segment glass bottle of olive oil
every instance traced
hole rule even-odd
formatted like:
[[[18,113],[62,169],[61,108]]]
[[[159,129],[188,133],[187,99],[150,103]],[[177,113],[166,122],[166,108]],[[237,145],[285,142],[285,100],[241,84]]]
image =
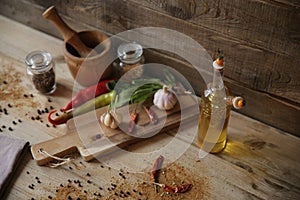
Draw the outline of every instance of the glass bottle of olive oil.
[[[231,108],[233,107],[237,109],[242,108],[245,104],[245,100],[241,97],[235,97],[231,96],[227,88],[224,84],[222,78],[224,64],[223,57],[221,56],[213,62],[214,73],[213,78],[213,83],[208,84],[207,89],[202,96],[201,101],[201,110],[199,123],[198,130],[198,146],[203,150],[207,152],[213,153],[217,153],[221,151],[225,148],[227,140],[227,131]]]

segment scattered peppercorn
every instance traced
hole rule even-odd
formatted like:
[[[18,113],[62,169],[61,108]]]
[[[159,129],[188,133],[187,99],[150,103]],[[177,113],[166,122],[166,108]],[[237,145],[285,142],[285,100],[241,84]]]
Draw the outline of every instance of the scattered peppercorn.
[[[20,119],[17,120],[19,121],[17,122],[22,123],[22,120]]]
[[[32,115],[31,120],[35,120],[35,116],[34,118]]]
[[[28,171],[25,173],[30,174],[30,172]]]
[[[45,125],[48,127],[50,127],[50,125],[48,124]],[[69,166],[69,168],[70,168],[70,167]]]
[[[13,128],[9,127],[8,129],[9,131],[13,131]]]
[[[22,95],[26,98],[29,96],[26,94]]]
[[[53,110],[55,108],[52,106],[50,106],[50,110]]]
[[[86,175],[90,177],[91,176],[88,172]]]
[[[72,182],[69,178],[68,181],[70,184]]]
[[[96,139],[100,139],[101,138],[101,134],[96,134],[95,137]]]
[[[6,82],[4,79],[3,84],[7,84],[7,80]]]
[[[52,199],[52,196],[49,195],[48,198],[51,199]]]
[[[91,184],[92,182],[89,180],[87,180],[87,183]]]
[[[69,168],[71,171],[73,169],[70,165]],[[48,126],[49,126],[49,125],[48,124]]]
[[[2,128],[5,129],[7,127],[4,125],[2,125]]]
[[[0,132],[3,132],[1,128],[0,127]]]
[[[30,94],[30,97],[34,97],[34,95],[32,94]]]
[[[42,114],[41,110],[37,109],[37,112],[40,116]]]
[[[48,102],[52,102],[53,101],[49,98],[48,97]]]
[[[10,108],[14,107],[9,103],[8,102],[8,107]]]

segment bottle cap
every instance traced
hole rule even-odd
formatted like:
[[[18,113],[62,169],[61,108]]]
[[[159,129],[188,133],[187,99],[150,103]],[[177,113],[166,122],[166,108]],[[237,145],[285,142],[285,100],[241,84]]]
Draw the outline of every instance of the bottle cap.
[[[240,109],[245,106],[246,102],[247,101],[243,100],[245,99],[239,96],[235,97],[232,99],[233,108],[234,107],[236,109]]]
[[[224,66],[225,65],[222,66],[218,65],[216,61],[214,61],[213,64],[214,69],[219,71],[223,70]]]
[[[25,61],[26,65],[32,70],[37,72],[45,70],[45,68],[47,68],[52,61],[52,59],[51,54],[43,50],[39,50],[31,52],[26,56]]]
[[[118,48],[118,56],[122,62],[126,63],[127,64],[134,64],[140,61],[141,57],[143,53],[143,49],[141,45],[135,42],[133,42],[129,43],[121,44]]]

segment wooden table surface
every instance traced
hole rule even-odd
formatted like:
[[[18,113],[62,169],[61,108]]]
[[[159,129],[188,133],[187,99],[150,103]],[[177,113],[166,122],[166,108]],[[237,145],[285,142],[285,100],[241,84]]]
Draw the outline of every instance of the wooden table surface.
[[[7,199],[63,199],[69,196],[73,199],[166,199],[300,199],[300,139],[232,111],[228,133],[228,145],[222,153],[215,155],[210,154],[200,160],[198,154],[199,150],[194,142],[175,162],[165,161],[161,173],[161,181],[171,184],[184,182],[193,184],[192,190],[184,194],[176,194],[156,193],[150,182],[149,173],[156,158],[146,158],[140,163],[129,153],[111,155],[110,160],[103,162],[96,160],[85,162],[78,153],[71,154],[72,161],[55,169],[48,166],[38,166],[36,161],[32,159],[30,152],[27,153],[16,173],[12,186],[7,193]],[[41,114],[41,120],[32,120],[31,116],[37,116],[37,109],[43,110],[50,107],[59,108],[65,105],[71,99],[73,87],[73,80],[64,61],[62,49],[62,41],[30,28],[4,17],[0,15],[0,92],[0,107],[8,109],[8,115],[0,113],[0,127],[6,126],[1,134],[9,135],[27,140],[32,144],[38,143],[65,134],[66,126],[48,127],[46,118],[48,114]],[[25,69],[24,58],[30,51],[44,49],[53,55],[56,66],[58,88],[54,94],[47,96],[39,94],[32,89],[25,75]],[[147,152],[159,148],[175,137],[176,130],[166,132],[130,146],[126,150],[132,152]],[[133,166],[142,165],[147,167],[138,173],[129,170]],[[180,139],[177,138],[178,142],[185,143],[184,138]],[[18,124],[13,124],[14,120]],[[17,121],[21,119],[21,123]]]

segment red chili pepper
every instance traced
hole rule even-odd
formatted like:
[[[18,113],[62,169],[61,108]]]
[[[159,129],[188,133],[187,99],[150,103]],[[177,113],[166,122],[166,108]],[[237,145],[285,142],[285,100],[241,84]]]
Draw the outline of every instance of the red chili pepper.
[[[151,108],[147,106],[146,108],[144,105],[144,109],[149,117],[151,121],[151,123],[155,125],[156,123],[157,125],[158,120],[156,116],[156,115],[152,109],[149,109]]]
[[[57,112],[56,111],[56,110],[51,111],[48,115],[48,121],[53,124],[56,125],[62,124],[67,122],[70,119],[75,116],[81,115],[94,109],[100,108],[110,104],[113,99],[114,99],[116,95],[116,91],[112,90],[111,92],[104,94],[98,96],[86,102],[75,109],[73,110],[71,110],[60,115],[53,119],[52,118],[53,113]]]
[[[135,124],[137,120],[137,115],[136,111],[133,111],[130,116],[130,121],[128,129],[129,134],[130,133],[132,133],[135,126]]]
[[[71,110],[71,112],[63,113],[63,114],[59,116],[54,119],[51,118],[52,114],[56,112],[56,110],[51,111],[48,115],[48,120],[51,124],[56,125],[58,125],[66,123],[69,119],[73,117],[73,114]]]
[[[116,82],[116,80],[112,79],[108,80],[105,80],[98,83],[94,85],[88,87],[84,89],[77,93],[67,105],[66,107],[61,109],[61,111],[65,112],[73,108],[75,108],[81,105],[91,99],[100,95],[107,93],[113,89]]]
[[[164,157],[160,155],[155,161],[151,172],[151,177],[154,181],[155,182],[157,183],[158,181],[158,173],[162,166],[163,160],[164,162]]]
[[[172,193],[182,193],[186,192],[190,190],[192,186],[192,184],[185,184],[177,186],[171,186],[163,184],[157,184],[155,185],[159,185],[164,191]]]

